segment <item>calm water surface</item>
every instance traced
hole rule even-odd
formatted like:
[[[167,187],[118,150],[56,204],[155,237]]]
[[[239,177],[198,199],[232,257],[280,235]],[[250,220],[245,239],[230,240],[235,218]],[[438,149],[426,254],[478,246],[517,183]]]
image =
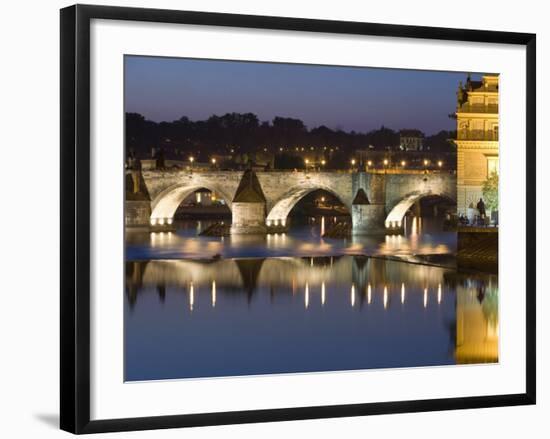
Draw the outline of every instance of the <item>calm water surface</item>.
[[[128,234],[126,272],[125,317],[125,376],[127,381],[400,367],[443,365],[465,363],[494,362],[498,360],[498,285],[496,276],[460,274],[451,269],[384,260],[378,257],[385,254],[448,253],[455,250],[455,235],[418,222],[412,232],[410,223],[405,236],[340,240],[320,239],[320,218],[292,228],[288,234],[246,239],[197,237],[196,232],[206,223],[188,222],[178,233]],[[216,253],[223,257],[211,259]]]
[[[353,255],[400,255],[423,254],[447,254],[456,252],[456,233],[442,231],[441,219],[425,218],[408,218],[405,224],[406,230],[405,235],[381,236],[375,237],[359,236],[346,239],[335,239],[321,238],[325,230],[336,217],[311,217],[306,222],[294,224],[287,233],[258,236],[237,235],[225,237],[201,237],[197,234],[211,225],[213,221],[194,221],[180,222],[176,232],[150,233],[141,233],[131,232],[127,233],[127,260],[149,259],[200,258],[208,258],[219,254],[225,258],[294,256]]]

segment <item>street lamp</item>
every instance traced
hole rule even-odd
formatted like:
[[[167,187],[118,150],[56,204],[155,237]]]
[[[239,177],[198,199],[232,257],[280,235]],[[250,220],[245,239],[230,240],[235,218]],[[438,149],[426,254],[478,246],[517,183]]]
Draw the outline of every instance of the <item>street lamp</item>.
[[[401,161],[401,166],[404,168],[406,165],[406,161],[404,160]]]
[[[305,168],[306,172],[307,172],[309,164],[309,159],[306,158],[305,161]]]
[[[367,163],[367,173],[369,169],[371,167],[372,167],[373,162],[371,161],[373,160],[368,160]]]
[[[388,172],[387,171],[387,169],[389,162],[389,160],[388,159],[384,159],[383,161],[384,169],[384,173]]]
[[[437,163],[439,168],[441,168],[443,164],[443,163],[440,159]]]
[[[216,164],[216,158],[212,158],[211,161],[211,162],[213,166],[214,168]]]

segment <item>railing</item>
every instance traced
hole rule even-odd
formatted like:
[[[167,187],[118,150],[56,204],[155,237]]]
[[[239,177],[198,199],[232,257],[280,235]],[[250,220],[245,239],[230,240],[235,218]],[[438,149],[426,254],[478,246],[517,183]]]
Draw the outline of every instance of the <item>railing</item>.
[[[481,130],[466,130],[462,131],[458,131],[457,136],[458,140],[472,140],[493,141],[498,141],[498,132],[489,131]]]
[[[456,112],[471,113],[487,113],[498,114],[499,111],[498,104],[487,104],[489,105],[481,104],[476,104],[464,103]]]

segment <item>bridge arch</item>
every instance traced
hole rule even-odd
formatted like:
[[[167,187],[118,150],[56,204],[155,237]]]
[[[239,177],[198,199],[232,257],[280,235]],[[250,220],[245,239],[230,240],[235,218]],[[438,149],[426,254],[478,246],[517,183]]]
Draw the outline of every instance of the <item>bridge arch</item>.
[[[416,192],[407,195],[398,202],[390,211],[386,217],[384,224],[386,228],[398,228],[402,227],[403,218],[409,209],[418,201],[426,197],[438,197],[442,199],[447,200],[455,204],[457,203],[456,198],[448,194],[429,191],[423,192]]]
[[[171,224],[175,213],[178,207],[186,197],[201,189],[207,189],[219,195],[224,201],[231,211],[231,197],[226,194],[225,191],[214,185],[202,184],[193,184],[191,185],[175,185],[167,188],[158,194],[151,203],[151,215],[150,219],[151,225],[158,225]]]
[[[330,187],[323,185],[312,185],[293,188],[287,192],[276,201],[275,201],[266,218],[266,222],[268,226],[273,225],[286,225],[288,216],[290,212],[296,205],[299,201],[312,192],[320,190],[326,191],[336,197],[346,208],[351,216],[351,205],[345,202],[345,198]]]

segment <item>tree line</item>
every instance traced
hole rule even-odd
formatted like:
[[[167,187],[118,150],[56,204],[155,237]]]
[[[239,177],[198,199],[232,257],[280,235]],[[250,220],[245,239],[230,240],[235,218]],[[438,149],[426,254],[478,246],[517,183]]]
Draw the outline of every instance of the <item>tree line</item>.
[[[277,116],[271,121],[260,121],[254,113],[228,113],[222,116],[214,115],[205,120],[192,121],[186,116],[171,122],[154,122],[137,113],[126,113],[125,122],[126,149],[141,158],[150,157],[152,148],[161,149],[167,158],[183,158],[191,153],[197,160],[205,161],[213,154],[248,154],[263,150],[275,154],[292,155],[296,148],[324,148],[339,154],[351,154],[356,150],[370,148],[374,150],[395,149],[399,148],[400,138],[399,131],[384,126],[366,133],[329,128],[323,125],[310,129],[299,119]],[[434,152],[449,152],[454,150],[454,145],[448,140],[455,138],[456,132],[443,131],[424,138],[424,147]]]

